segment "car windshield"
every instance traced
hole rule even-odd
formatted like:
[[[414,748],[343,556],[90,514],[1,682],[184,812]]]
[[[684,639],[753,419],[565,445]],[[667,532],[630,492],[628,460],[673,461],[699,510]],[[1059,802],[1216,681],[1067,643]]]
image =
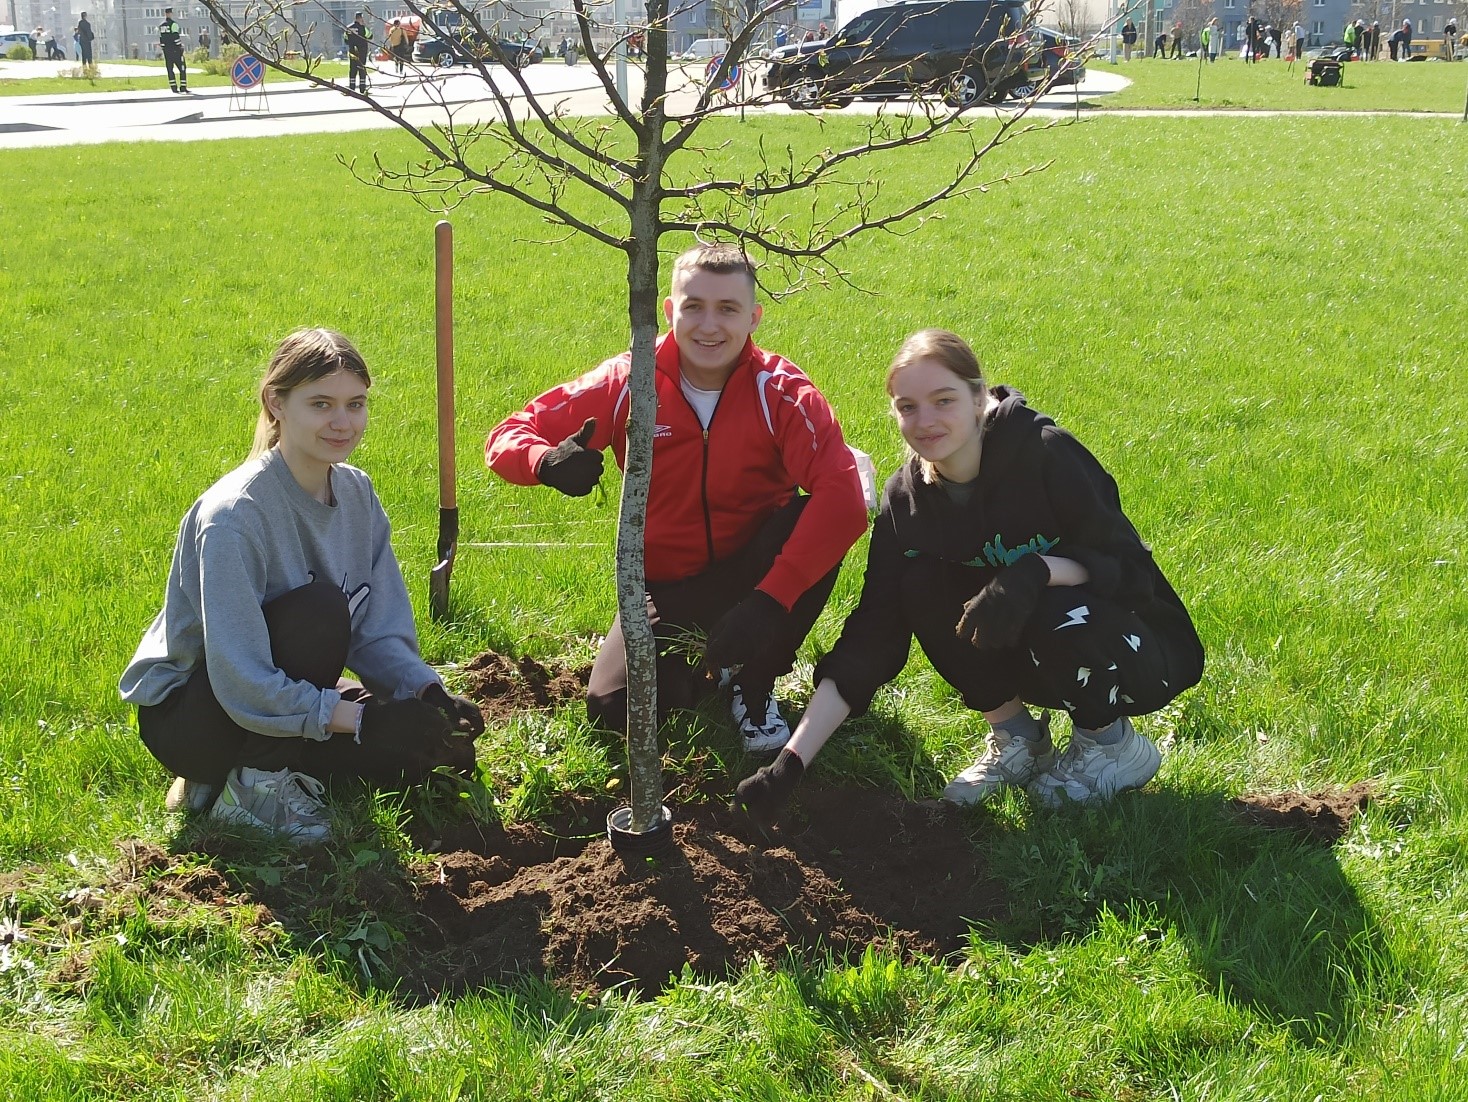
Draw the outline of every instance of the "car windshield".
[[[834,43],[840,44],[864,41],[872,37],[874,33],[888,18],[888,14],[875,12],[858,16],[840,30],[833,39]]]

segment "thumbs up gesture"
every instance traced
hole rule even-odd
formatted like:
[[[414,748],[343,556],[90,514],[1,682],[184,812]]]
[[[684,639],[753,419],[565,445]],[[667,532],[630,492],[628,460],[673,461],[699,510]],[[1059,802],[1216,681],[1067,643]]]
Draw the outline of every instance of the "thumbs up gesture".
[[[563,440],[543,457],[537,469],[537,476],[542,483],[550,486],[569,496],[587,496],[597,484],[602,473],[604,460],[601,451],[587,449],[596,431],[596,418],[588,418],[577,432]]]

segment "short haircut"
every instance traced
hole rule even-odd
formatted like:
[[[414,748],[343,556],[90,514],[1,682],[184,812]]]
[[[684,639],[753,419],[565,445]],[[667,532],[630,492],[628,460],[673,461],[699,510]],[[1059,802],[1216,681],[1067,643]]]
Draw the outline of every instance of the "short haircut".
[[[756,268],[741,246],[731,243],[712,243],[698,245],[684,252],[675,259],[673,266],[673,281],[683,272],[705,271],[717,274],[743,274],[748,278],[752,293],[757,285]]]

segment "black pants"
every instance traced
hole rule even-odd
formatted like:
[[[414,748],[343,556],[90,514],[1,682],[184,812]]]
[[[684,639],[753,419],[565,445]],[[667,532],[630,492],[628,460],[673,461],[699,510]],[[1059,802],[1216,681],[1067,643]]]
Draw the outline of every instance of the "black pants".
[[[359,54],[355,52],[349,52],[349,88],[356,89],[360,85],[360,90],[366,93],[368,77],[367,57],[365,53]]]
[[[352,734],[336,734],[323,741],[265,735],[242,728],[229,717],[214,694],[205,665],[201,664],[188,681],[158,705],[138,707],[139,732],[148,750],[171,772],[195,781],[220,785],[231,768],[250,767],[271,772],[287,768],[327,781],[358,777],[377,784],[418,783],[435,764],[448,764],[467,772],[473,768],[473,742],[466,738],[448,738],[428,756],[419,745],[359,744]],[[286,676],[324,688],[339,687],[350,642],[350,617],[346,595],[330,582],[316,581],[287,593],[263,606],[275,664]],[[345,699],[366,703],[373,698],[363,687],[349,682],[342,692]]]
[[[164,49],[164,55],[169,82],[171,87],[181,90],[187,90],[186,67],[182,48]]]
[[[1186,612],[1163,605],[1147,620],[1082,586],[1046,587],[1015,649],[982,652],[954,634],[966,601],[976,594],[975,571],[959,565],[928,561],[923,569],[910,570],[904,580],[904,594],[915,636],[937,672],[959,692],[968,708],[991,712],[1015,697],[1040,707],[1066,710],[1077,727],[1098,730],[1122,715],[1144,715],[1159,709],[1201,678],[1202,654]]]
[[[809,497],[797,496],[769,517],[751,541],[737,554],[686,580],[668,583],[648,583],[647,614],[659,647],[656,667],[659,723],[674,709],[691,707],[709,686],[698,655],[687,655],[686,639],[689,629],[706,633],[731,609],[755,590],[792,532]],[[792,669],[795,655],[829,598],[839,571],[839,564],[797,599],[781,634],[771,639],[764,652],[744,664],[737,681],[752,700],[772,692],[776,678]],[[627,676],[625,642],[618,616],[612,623],[595,660],[587,691],[588,719],[611,730],[625,731]]]

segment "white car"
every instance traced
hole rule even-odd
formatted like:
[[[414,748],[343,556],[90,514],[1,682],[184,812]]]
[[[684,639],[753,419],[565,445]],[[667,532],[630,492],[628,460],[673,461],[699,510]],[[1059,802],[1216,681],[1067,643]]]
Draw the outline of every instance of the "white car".
[[[693,42],[689,49],[678,55],[677,60],[690,61],[706,61],[714,57],[723,55],[729,48],[729,40],[721,38],[710,38]]]

